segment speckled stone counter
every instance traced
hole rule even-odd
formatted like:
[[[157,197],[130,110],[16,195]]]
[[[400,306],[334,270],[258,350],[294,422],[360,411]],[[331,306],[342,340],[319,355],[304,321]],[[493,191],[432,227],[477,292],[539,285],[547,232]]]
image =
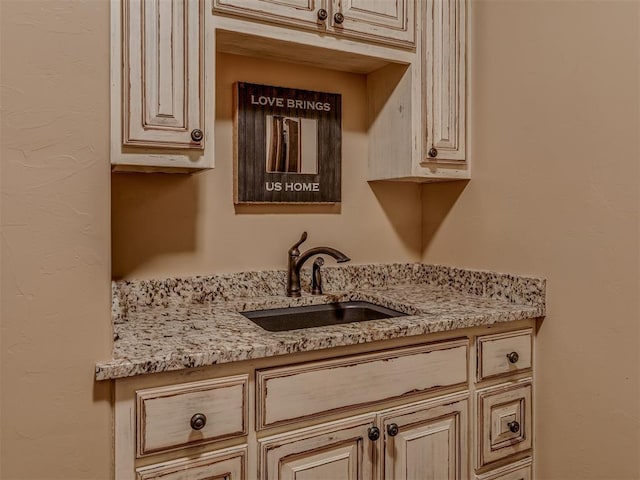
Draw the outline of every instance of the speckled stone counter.
[[[182,369],[349,345],[540,317],[545,315],[545,279],[422,264],[366,265],[328,266],[323,268],[324,295],[316,296],[305,294],[299,298],[285,297],[286,271],[248,272],[212,276],[155,280],[114,282],[112,287],[114,340],[113,359],[96,364],[96,379],[101,380]],[[347,300],[364,300],[407,313],[404,317],[280,332],[267,332],[238,313],[243,311],[327,303]],[[307,279],[311,276],[307,270],[301,278]],[[303,279],[303,290],[309,290]]]

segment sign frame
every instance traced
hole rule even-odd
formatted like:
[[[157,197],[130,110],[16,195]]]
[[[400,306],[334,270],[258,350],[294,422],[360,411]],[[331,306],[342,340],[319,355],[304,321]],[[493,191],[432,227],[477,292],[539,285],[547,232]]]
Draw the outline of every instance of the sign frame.
[[[341,202],[342,100],[340,94],[238,82],[234,86],[234,204],[335,204]]]

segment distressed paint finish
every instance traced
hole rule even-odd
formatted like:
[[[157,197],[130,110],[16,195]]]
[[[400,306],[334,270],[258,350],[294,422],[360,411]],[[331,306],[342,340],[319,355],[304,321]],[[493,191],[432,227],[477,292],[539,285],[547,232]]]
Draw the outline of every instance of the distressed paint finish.
[[[204,36],[201,11],[202,0],[177,0],[170,2],[154,0],[122,0],[123,27],[122,42],[124,52],[123,75],[126,81],[122,88],[123,114],[122,144],[126,145],[169,148],[204,148],[204,139],[196,143],[191,137],[191,130],[204,128],[204,55],[202,51]]]
[[[533,380],[529,378],[477,391],[477,423],[476,468],[479,469],[496,461],[529,451],[533,446],[533,440],[534,426],[532,421],[533,404]],[[519,425],[516,431],[511,430],[509,424],[515,422]]]
[[[260,460],[260,480],[294,480],[298,478],[313,480],[328,478],[339,480],[374,480],[374,444],[367,436],[368,428],[374,425],[375,417],[372,413],[346,419],[259,440]]]
[[[393,2],[377,0],[371,1],[352,0],[348,1],[330,0],[326,1],[302,0],[289,0],[276,2],[261,0],[214,0],[213,13],[230,15],[255,20],[261,23],[270,23],[280,26],[286,25],[325,34],[334,35],[340,38],[349,38],[368,41],[386,45],[410,48],[415,45],[415,32],[416,24],[415,11],[416,0],[397,0]],[[326,20],[320,21],[317,14],[320,9],[324,9],[327,14]],[[339,13],[343,15],[343,22],[336,22],[334,16]]]
[[[256,378],[258,392],[257,421],[258,429],[337,411],[358,405],[364,405],[379,401],[409,396],[467,383],[468,340],[455,341],[370,354],[342,359],[314,362],[293,367],[284,367],[257,371]]]
[[[384,450],[382,454],[382,471],[385,479],[404,480],[465,480],[469,478],[469,460],[468,427],[469,407],[468,392],[457,394],[388,410],[379,414],[384,436]],[[387,432],[390,425],[397,426],[397,434],[393,437]]]
[[[240,446],[201,455],[197,458],[183,458],[136,469],[136,480],[249,480],[247,473],[247,446]]]
[[[529,330],[492,335],[483,336],[478,338],[477,347],[477,379],[479,381],[496,376],[513,374],[518,372],[530,370],[533,365],[533,348],[532,344],[533,336],[533,332],[530,328]],[[517,355],[517,361],[513,362],[507,356],[514,353]]]
[[[248,379],[245,375],[216,380],[205,381],[138,391],[136,395],[137,407],[137,452],[139,457],[162,451],[206,443],[221,439],[244,435],[247,431],[248,415],[247,390]],[[205,414],[206,420],[204,427],[197,431],[192,428],[190,421],[194,414]]]

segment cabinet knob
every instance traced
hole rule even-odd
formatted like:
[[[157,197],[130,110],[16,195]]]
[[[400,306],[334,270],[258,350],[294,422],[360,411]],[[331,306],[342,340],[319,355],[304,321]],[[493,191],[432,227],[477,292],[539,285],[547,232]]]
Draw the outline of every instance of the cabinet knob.
[[[399,432],[399,428],[397,424],[396,423],[392,423],[387,426],[387,434],[391,437],[395,437]]]
[[[345,19],[343,14],[339,12],[336,12],[334,16],[334,22],[337,24],[341,24],[344,22],[344,18]]]
[[[511,421],[513,422],[509,422],[507,425],[509,429],[512,433],[518,433],[520,429],[520,426],[518,422],[516,421]]]
[[[323,21],[325,21],[328,17],[328,13],[326,9],[322,8],[317,11],[317,16],[318,20]]]
[[[437,157],[438,153],[438,151],[435,147],[431,147],[428,152],[428,156],[432,158],[433,158]]]
[[[507,354],[507,357],[510,363],[514,364],[518,362],[519,358],[519,356],[517,352],[512,352]]]
[[[191,428],[194,430],[201,430],[206,425],[207,421],[206,415],[205,415],[201,413],[197,413],[192,416],[190,422]]]
[[[198,129],[195,129],[191,131],[191,137],[194,142],[200,142],[203,138],[203,134],[202,130]]]
[[[373,426],[368,429],[368,438],[373,441],[379,440],[380,436],[380,431],[378,427]]]

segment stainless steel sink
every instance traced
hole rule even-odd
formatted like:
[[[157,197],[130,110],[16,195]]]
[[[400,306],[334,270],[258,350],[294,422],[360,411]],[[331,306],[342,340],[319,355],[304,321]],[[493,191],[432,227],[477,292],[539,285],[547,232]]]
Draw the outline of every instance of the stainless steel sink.
[[[261,310],[242,312],[244,316],[265,330],[274,332],[342,324],[403,316],[408,314],[363,301],[349,301],[328,304],[298,307]]]

